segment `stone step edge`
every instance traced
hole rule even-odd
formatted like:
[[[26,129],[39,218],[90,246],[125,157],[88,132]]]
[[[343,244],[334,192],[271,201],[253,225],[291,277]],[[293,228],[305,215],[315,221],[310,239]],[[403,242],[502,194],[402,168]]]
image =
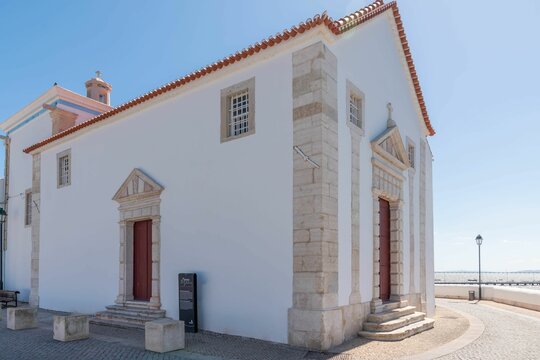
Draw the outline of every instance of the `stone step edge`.
[[[414,313],[417,307],[411,306],[405,306],[407,307],[398,308],[384,312],[380,313],[373,314],[369,314],[367,318],[368,322],[376,323],[380,323],[384,322],[404,316],[409,315]]]
[[[414,312],[413,314],[407,315],[380,323],[370,322],[365,322],[363,325],[363,330],[366,331],[378,332],[383,331],[390,331],[395,330],[408,325],[421,321],[425,319],[425,313],[419,312]]]
[[[106,312],[104,311],[112,312],[120,314],[123,314],[137,316],[142,315],[140,316],[160,317],[164,317],[166,313],[165,311],[155,312],[150,312],[139,310],[126,309],[108,308],[107,306],[106,310],[100,312]]]
[[[143,329],[144,331],[145,325],[143,324],[135,324],[126,322],[110,320],[100,319],[96,318],[92,318],[89,320],[90,324],[101,326],[105,326],[124,329]]]
[[[151,311],[166,311],[160,308],[156,308],[145,306],[138,306],[126,305],[113,304],[109,305],[106,305],[106,307],[123,308],[141,309]]]
[[[97,318],[105,318],[120,319],[124,319],[127,321],[151,321],[159,319],[165,317],[159,317],[159,318],[147,316],[134,316],[122,314],[120,314],[113,312],[107,311],[103,311],[95,314],[96,319]]]
[[[375,307],[372,307],[372,313],[375,314],[386,312],[393,309],[407,307],[408,305],[408,300],[399,300],[397,301],[392,301],[384,303],[381,304]]]
[[[148,302],[146,302],[140,301],[142,302],[134,301],[126,301],[125,304],[125,306],[136,308],[149,309],[151,310],[155,308],[150,307]]]
[[[430,329],[434,327],[434,320],[427,318],[422,321],[408,325],[404,327],[391,331],[385,332],[381,332],[361,331],[357,334],[366,338],[371,340],[386,341],[399,341],[422,332]]]

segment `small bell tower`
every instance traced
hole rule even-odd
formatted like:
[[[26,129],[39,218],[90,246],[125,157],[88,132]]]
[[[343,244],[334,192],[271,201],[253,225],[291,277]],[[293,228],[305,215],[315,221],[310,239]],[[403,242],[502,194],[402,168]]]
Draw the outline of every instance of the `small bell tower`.
[[[109,105],[110,105],[110,94],[112,90],[112,86],[101,78],[101,72],[96,70],[96,76],[92,78],[85,83],[87,91],[87,97],[103,103]]]

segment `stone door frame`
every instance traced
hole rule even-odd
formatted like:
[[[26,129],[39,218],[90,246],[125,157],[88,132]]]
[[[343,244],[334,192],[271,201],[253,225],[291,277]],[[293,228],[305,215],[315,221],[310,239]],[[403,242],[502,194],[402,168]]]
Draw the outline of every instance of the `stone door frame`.
[[[119,292],[115,302],[120,305],[124,305],[128,302],[134,300],[133,293],[133,256],[134,222],[146,220],[152,220],[152,264],[151,297],[147,307],[159,309],[161,307],[160,294],[160,228],[161,224],[160,207],[162,187],[138,169],[134,169],[120,188],[113,199],[119,203],[119,240],[120,245],[119,258]]]
[[[390,301],[399,301],[407,299],[404,288],[403,259],[403,186],[405,178],[402,172],[410,166],[397,127],[392,124],[384,133],[372,142],[373,157],[372,162],[372,186],[373,208],[373,294],[371,304],[372,312],[377,312],[381,309],[382,301],[380,297],[379,260],[379,238],[380,234],[379,213],[379,197],[390,203],[390,242],[391,274],[390,278],[391,282]]]

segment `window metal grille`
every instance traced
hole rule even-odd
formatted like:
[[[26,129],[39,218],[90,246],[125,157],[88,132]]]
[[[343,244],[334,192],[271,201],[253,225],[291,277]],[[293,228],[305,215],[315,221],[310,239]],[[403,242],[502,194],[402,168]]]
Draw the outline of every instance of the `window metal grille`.
[[[357,126],[361,128],[362,126],[361,112],[362,108],[362,99],[359,97],[352,94],[350,95],[349,104],[349,110],[350,122]]]
[[[413,168],[415,168],[415,150],[414,146],[410,145],[408,147],[408,157],[410,165]]]
[[[67,155],[59,158],[59,185],[61,186],[66,185],[70,183],[70,159],[69,155]]]
[[[32,192],[26,192],[25,197],[25,225],[31,225],[32,219]]]
[[[230,96],[229,108],[228,125],[227,123],[228,132],[227,136],[236,136],[240,135],[249,131],[249,98],[248,89],[244,90]]]

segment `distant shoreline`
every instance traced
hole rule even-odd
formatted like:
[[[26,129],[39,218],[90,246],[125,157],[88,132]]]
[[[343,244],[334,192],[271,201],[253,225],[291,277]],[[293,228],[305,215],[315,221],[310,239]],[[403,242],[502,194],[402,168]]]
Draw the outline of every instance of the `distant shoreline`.
[[[540,275],[540,270],[520,270],[512,271],[508,270],[500,271],[486,271],[482,270],[482,273],[539,273]],[[478,269],[474,270],[450,270],[446,271],[442,270],[436,270],[433,272],[438,273],[478,273]]]

